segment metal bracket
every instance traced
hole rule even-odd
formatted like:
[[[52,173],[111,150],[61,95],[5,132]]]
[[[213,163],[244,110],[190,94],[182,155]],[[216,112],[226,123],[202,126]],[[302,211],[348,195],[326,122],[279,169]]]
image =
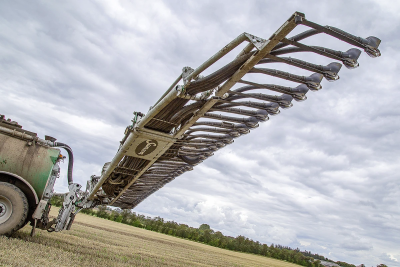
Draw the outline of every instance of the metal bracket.
[[[73,216],[71,216],[75,210],[75,203],[77,200],[77,195],[81,187],[81,185],[74,183],[69,185],[69,192],[64,198],[63,207],[60,209],[59,214],[57,218],[57,223],[55,227],[56,232],[64,230],[68,226],[71,219],[73,219]]]
[[[182,71],[182,78],[184,82],[184,84],[188,83],[189,82],[187,78],[191,75],[190,74],[194,72],[194,69],[190,67],[187,66],[183,68]]]
[[[38,204],[32,216],[34,222],[32,227],[31,236],[35,235],[35,228],[46,229],[51,226],[49,223],[49,211],[51,206],[49,202],[53,194],[53,190],[56,179],[59,177],[60,172],[60,168],[57,161],[53,167],[53,168],[43,194],[42,198]]]
[[[41,219],[44,212],[48,203],[48,201],[46,200],[41,200],[39,203],[32,216],[33,219]]]
[[[90,200],[87,199],[87,195],[91,192],[97,183],[100,178],[100,176],[92,175],[90,179],[90,180],[87,181],[86,190],[82,195],[83,195],[80,202],[79,200],[76,204],[77,207],[83,209],[90,208],[94,208],[92,207],[96,206],[97,202]],[[102,173],[103,172],[104,172],[107,167],[108,167],[109,163],[106,163],[103,167]]]
[[[49,199],[51,198],[53,194],[53,190],[56,179],[59,177],[60,173],[60,168],[58,164],[59,163],[56,163],[53,168],[52,171],[51,176],[44,191],[43,195],[43,199]]]
[[[244,34],[247,38],[256,48],[256,49],[260,51],[264,46],[267,42],[268,41],[259,37],[257,37],[248,33],[246,33]]]

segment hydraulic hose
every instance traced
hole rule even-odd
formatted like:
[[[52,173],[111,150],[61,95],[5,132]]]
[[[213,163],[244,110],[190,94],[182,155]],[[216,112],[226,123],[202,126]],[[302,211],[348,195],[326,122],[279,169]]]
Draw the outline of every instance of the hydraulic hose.
[[[54,142],[53,147],[59,147],[63,148],[67,151],[69,159],[68,160],[68,183],[69,185],[73,183],[73,179],[72,175],[73,171],[73,153],[71,148],[66,144],[58,142]]]

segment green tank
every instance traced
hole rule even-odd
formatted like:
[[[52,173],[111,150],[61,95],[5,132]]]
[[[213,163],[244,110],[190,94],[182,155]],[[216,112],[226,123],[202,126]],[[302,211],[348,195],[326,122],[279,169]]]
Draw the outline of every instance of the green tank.
[[[57,161],[60,155],[60,150],[53,148],[44,146],[32,141],[26,140],[12,136],[7,135],[0,132],[0,172],[5,172],[17,175],[23,178],[32,186],[36,193],[38,198],[41,199],[48,181],[54,165]]]
[[[59,170],[58,161],[63,158],[58,148],[51,147],[50,144],[56,140],[50,137],[46,137],[45,140],[38,138],[36,133],[24,130],[18,123],[4,118],[4,115],[0,115],[0,234],[11,234],[31,221],[34,226],[38,224],[41,228],[45,228],[49,226],[48,212],[50,208],[49,201],[53,194],[53,189],[56,178],[59,176]]]

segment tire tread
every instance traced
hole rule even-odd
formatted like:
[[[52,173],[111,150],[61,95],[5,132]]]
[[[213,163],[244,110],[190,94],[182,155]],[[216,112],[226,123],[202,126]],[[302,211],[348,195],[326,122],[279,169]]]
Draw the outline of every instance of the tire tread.
[[[25,195],[19,188],[14,185],[10,184],[11,183],[0,182],[0,185],[3,185],[10,188],[10,191],[15,191],[21,198],[23,202],[23,215],[20,220],[15,226],[15,227],[4,233],[4,235],[8,236],[12,234],[18,230],[23,226],[25,225],[25,222],[28,214],[29,208],[29,206],[28,201]]]

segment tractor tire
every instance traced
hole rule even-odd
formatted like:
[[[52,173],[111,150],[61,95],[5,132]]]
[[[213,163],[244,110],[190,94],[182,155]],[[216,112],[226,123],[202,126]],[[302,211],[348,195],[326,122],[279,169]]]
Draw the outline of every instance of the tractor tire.
[[[10,235],[19,229],[24,225],[26,221],[29,208],[28,202],[26,197],[24,193],[17,187],[11,184],[3,182],[0,182],[0,235]]]

